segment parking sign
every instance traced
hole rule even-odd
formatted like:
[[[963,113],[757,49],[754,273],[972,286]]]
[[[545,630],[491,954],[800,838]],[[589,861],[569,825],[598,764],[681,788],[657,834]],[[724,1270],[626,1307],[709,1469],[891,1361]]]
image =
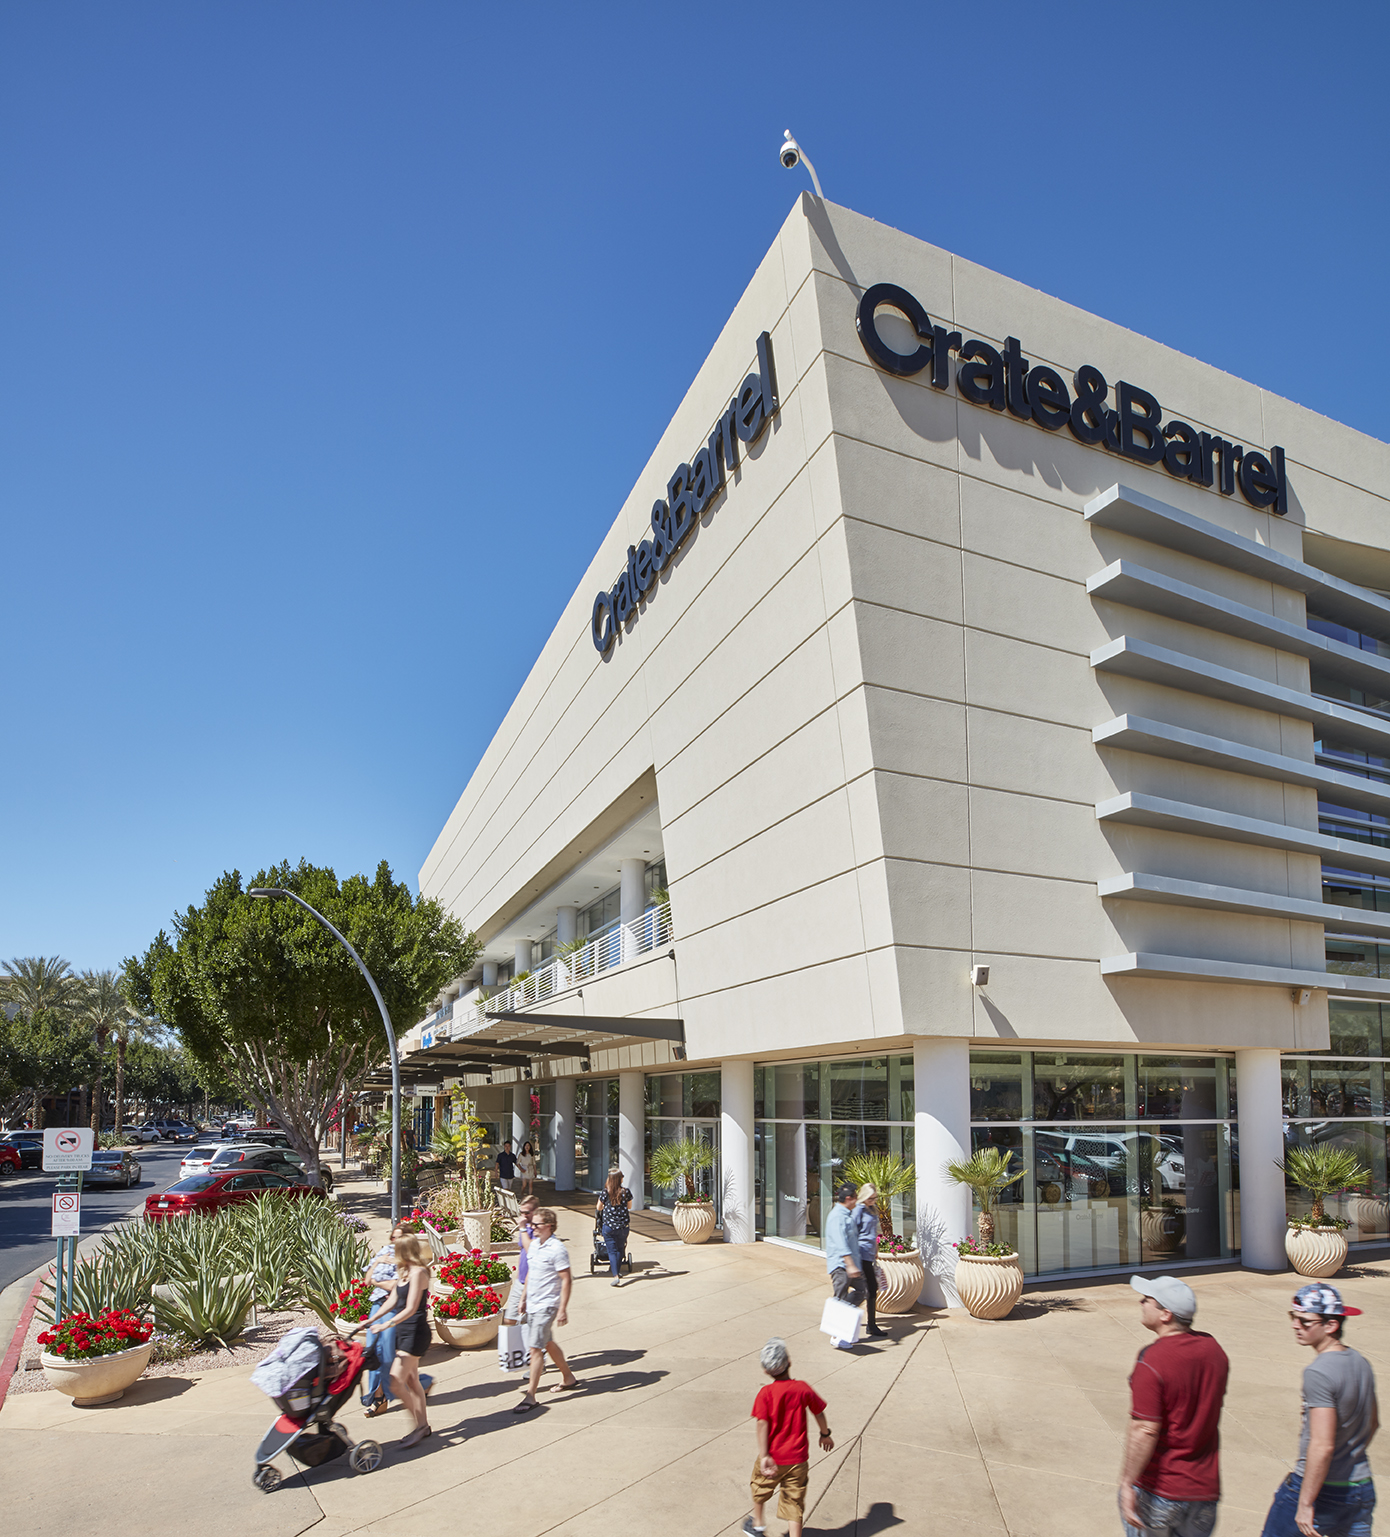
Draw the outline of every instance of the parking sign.
[[[45,1172],[62,1172],[87,1171],[91,1169],[94,1139],[92,1130],[88,1127],[63,1127],[46,1129],[43,1133],[43,1168]]]

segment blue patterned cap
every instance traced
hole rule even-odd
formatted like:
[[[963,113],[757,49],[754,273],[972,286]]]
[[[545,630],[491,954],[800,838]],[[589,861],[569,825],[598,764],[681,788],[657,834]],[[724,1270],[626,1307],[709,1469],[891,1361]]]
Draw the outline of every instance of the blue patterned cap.
[[[1328,1317],[1361,1316],[1362,1310],[1345,1304],[1337,1288],[1321,1283],[1313,1283],[1300,1288],[1293,1296],[1294,1305],[1302,1311]]]

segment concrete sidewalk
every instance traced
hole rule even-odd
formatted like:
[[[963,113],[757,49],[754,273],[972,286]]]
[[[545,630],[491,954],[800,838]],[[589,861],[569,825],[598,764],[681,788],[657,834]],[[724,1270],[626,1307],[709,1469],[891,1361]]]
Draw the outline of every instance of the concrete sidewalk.
[[[494,1349],[465,1353],[430,1349],[432,1439],[409,1453],[393,1445],[410,1427],[402,1410],[367,1422],[355,1401],[344,1416],[354,1436],[381,1440],[386,1460],[371,1476],[351,1476],[344,1460],[293,1477],[268,1497],[251,1487],[252,1454],[274,1411],[240,1369],[140,1382],[117,1404],[80,1411],[54,1392],[11,1397],[0,1413],[0,1457],[8,1523],[28,1537],[58,1537],[89,1525],[112,1537],[152,1537],[194,1524],[246,1534],[393,1534],[467,1525],[492,1537],[655,1531],[701,1537],[736,1533],[749,1508],[747,1482],[755,1445],[748,1411],[762,1379],[756,1352],[771,1333],[789,1339],[795,1371],[825,1396],[837,1449],[813,1457],[807,1531],[847,1537],[953,1528],[1024,1537],[1116,1537],[1115,1484],[1127,1411],[1126,1377],[1147,1335],[1138,1324],[1138,1298],[1123,1284],[1026,1295],[1014,1318],[995,1324],[924,1311],[887,1323],[893,1338],[837,1353],[816,1330],[827,1285],[819,1258],[770,1245],[689,1247],[634,1232],[635,1279],[618,1290],[588,1271],[590,1225],[581,1212],[564,1212],[561,1226],[576,1266],[570,1326],[556,1333],[587,1390],[571,1396],[542,1391],[542,1412],[516,1418],[519,1379],[499,1373]],[[1256,1537],[1274,1489],[1295,1455],[1301,1369],[1309,1357],[1294,1345],[1285,1315],[1296,1279],[1233,1272],[1196,1278],[1200,1325],[1218,1336],[1234,1362],[1223,1428],[1222,1537]],[[1390,1315],[1390,1267],[1360,1266],[1336,1283],[1368,1316],[1352,1321],[1350,1338],[1385,1376],[1390,1360],[1381,1321]]]

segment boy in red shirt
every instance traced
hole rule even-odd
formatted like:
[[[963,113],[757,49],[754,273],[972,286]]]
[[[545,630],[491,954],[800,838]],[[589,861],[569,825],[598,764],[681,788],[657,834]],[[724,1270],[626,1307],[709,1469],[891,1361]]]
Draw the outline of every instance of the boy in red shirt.
[[[758,1453],[750,1480],[753,1515],[744,1521],[742,1531],[750,1537],[761,1537],[764,1532],[764,1505],[775,1489],[778,1493],[778,1517],[789,1521],[789,1537],[801,1537],[808,1477],[809,1452],[806,1413],[816,1416],[821,1451],[830,1452],[834,1445],[824,1413],[826,1404],[807,1383],[789,1378],[790,1357],[784,1340],[774,1337],[767,1342],[760,1353],[761,1368],[774,1380],[759,1391],[751,1414],[757,1423]]]

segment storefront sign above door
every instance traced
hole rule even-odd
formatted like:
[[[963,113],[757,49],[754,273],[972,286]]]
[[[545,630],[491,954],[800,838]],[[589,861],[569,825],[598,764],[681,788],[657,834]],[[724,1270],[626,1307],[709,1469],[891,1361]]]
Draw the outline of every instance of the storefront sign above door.
[[[667,498],[655,501],[650,518],[652,537],[628,548],[626,565],[610,589],[602,590],[595,596],[591,618],[591,636],[600,655],[607,655],[616,638],[618,626],[640,612],[639,605],[695,526],[696,521],[717,498],[739,462],[739,443],[750,445],[758,440],[780,407],[770,335],[764,331],[757,339],[758,372],[747,375],[707,441],[690,463],[679,464],[668,481]]]
[[[970,402],[1029,421],[1049,432],[1065,428],[1082,444],[1101,447],[1148,466],[1162,463],[1169,475],[1231,495],[1238,486],[1248,504],[1283,515],[1288,512],[1284,449],[1275,445],[1268,457],[1174,419],[1164,423],[1159,401],[1147,391],[1121,380],[1115,386],[1115,406],[1107,406],[1110,385],[1102,372],[1088,363],[1075,371],[1071,391],[1057,370],[1045,365],[1031,366],[1015,336],[1006,338],[1003,350],[935,324],[915,297],[897,284],[879,283],[867,288],[858,306],[856,326],[864,350],[879,367],[897,376],[914,376],[929,370],[928,383],[937,390],[946,391],[950,382],[949,354],[957,354],[956,391]],[[880,306],[894,309],[905,318],[922,345],[909,355],[888,347],[877,329],[875,315]]]

